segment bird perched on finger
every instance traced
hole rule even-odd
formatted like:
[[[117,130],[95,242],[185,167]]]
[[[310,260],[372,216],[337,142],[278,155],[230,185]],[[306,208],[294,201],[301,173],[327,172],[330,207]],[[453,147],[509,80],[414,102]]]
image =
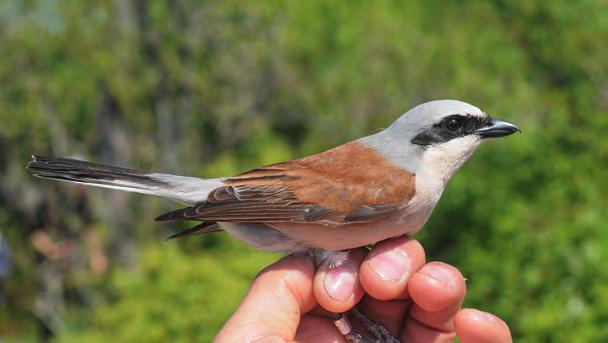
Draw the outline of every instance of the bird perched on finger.
[[[317,264],[326,263],[331,267],[340,265],[346,258],[349,250],[373,244],[382,240],[419,231],[425,224],[449,180],[485,139],[509,135],[520,130],[516,125],[492,118],[475,106],[456,100],[438,100],[421,104],[409,110],[384,130],[317,154],[285,162],[259,167],[235,176],[208,179],[157,173],[54,157],[34,156],[27,168],[36,176],[169,198],[188,206],[159,216],[158,221],[196,221],[201,222],[192,228],[175,234],[169,238],[223,231],[260,249],[289,254],[310,254]],[[354,342],[398,342],[385,328],[355,311],[355,316],[377,339],[372,341],[353,330],[344,314],[336,315],[335,324],[347,338]]]
[[[290,254],[309,253],[317,263],[341,264],[350,249],[369,245],[385,239],[419,231],[428,219],[449,180],[485,139],[509,135],[520,130],[516,125],[492,118],[475,106],[457,100],[438,100],[421,104],[406,112],[386,129],[317,154],[285,162],[259,167],[235,176],[208,179],[149,172],[55,157],[34,156],[27,168],[36,176],[169,198],[188,206],[157,217],[158,221],[200,221],[195,227],[176,234],[170,238],[197,234],[224,231],[260,249]]]

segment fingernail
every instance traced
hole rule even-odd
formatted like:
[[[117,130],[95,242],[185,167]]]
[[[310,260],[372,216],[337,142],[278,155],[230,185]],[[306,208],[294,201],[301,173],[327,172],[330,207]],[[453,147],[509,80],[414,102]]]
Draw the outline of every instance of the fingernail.
[[[441,266],[429,265],[431,266],[424,267],[420,272],[425,275],[430,277],[438,281],[444,285],[450,288],[454,286],[454,280],[451,272],[445,268]]]
[[[394,282],[402,280],[409,273],[409,258],[405,253],[398,249],[395,249],[379,254],[370,258],[368,265],[378,276],[384,280]]]
[[[501,319],[494,315],[490,313],[482,311],[475,309],[468,309],[471,313],[471,317],[475,320],[480,321],[485,321],[493,323],[499,323],[503,322]]]
[[[329,268],[324,278],[323,283],[325,289],[328,294],[333,300],[342,302],[348,300],[353,296],[357,279],[357,261],[349,259],[341,265],[337,267]]]

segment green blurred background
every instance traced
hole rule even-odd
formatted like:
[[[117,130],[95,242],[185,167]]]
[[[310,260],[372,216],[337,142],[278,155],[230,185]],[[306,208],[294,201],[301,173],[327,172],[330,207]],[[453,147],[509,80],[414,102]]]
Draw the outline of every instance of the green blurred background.
[[[164,242],[162,238],[184,226],[154,223],[151,218],[177,206],[161,199],[48,182],[31,177],[23,169],[32,153],[60,155],[151,170],[202,176],[233,174],[255,166],[313,153],[381,129],[411,106],[434,98],[457,98],[477,105],[487,112],[520,125],[524,133],[483,145],[452,181],[427,226],[419,236],[430,260],[441,260],[459,267],[469,280],[466,304],[496,313],[508,322],[518,342],[567,342],[608,341],[608,73],[608,3],[603,0],[573,1],[285,1],[3,0],[0,9],[0,342],[54,341],[59,342],[185,342],[210,340],[238,303],[256,273],[279,256],[256,251],[221,234]]]

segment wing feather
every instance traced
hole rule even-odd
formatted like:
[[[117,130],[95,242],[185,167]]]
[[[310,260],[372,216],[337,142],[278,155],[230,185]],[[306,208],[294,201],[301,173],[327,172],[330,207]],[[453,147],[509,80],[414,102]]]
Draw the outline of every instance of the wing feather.
[[[222,186],[211,191],[206,201],[193,206],[177,210],[160,216],[157,220],[195,220],[225,222],[253,222],[260,223],[283,222],[308,223],[319,222],[331,226],[374,221],[402,208],[413,197],[415,186],[414,174],[405,171],[391,164],[375,152],[359,143],[352,142],[319,154],[289,162],[274,164],[249,171],[225,180]]]

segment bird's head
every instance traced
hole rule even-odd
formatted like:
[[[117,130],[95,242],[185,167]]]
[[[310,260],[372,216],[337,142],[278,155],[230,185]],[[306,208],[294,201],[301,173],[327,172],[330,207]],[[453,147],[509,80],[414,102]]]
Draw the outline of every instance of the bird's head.
[[[469,158],[481,142],[489,138],[503,137],[520,130],[518,126],[489,116],[477,107],[461,101],[453,100],[437,100],[418,105],[405,113],[386,129],[378,134],[364,138],[366,142],[395,163],[415,173],[425,164],[435,164],[432,168],[442,168],[450,176]]]

